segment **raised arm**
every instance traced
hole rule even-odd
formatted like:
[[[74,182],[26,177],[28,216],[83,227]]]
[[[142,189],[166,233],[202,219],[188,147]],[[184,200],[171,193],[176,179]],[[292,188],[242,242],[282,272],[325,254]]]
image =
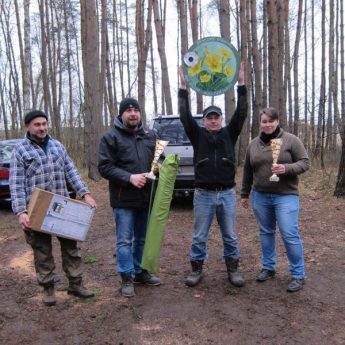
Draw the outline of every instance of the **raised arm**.
[[[180,67],[179,70],[180,84],[180,88],[178,93],[178,97],[179,111],[180,119],[190,140],[193,144],[198,127],[198,124],[192,116],[190,109],[189,100],[189,95],[187,89],[187,82],[182,67]]]

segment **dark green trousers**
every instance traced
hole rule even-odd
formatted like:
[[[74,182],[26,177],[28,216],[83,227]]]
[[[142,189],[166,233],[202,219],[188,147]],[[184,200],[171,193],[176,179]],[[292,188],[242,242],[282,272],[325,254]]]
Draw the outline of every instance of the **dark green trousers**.
[[[43,286],[54,285],[54,276],[55,264],[52,252],[52,237],[51,235],[35,231],[24,231],[27,243],[30,244],[33,250],[34,258],[34,264],[38,283]],[[60,243],[62,259],[62,267],[70,283],[78,285],[81,284],[82,276],[82,261],[76,241],[59,237],[57,237]]]

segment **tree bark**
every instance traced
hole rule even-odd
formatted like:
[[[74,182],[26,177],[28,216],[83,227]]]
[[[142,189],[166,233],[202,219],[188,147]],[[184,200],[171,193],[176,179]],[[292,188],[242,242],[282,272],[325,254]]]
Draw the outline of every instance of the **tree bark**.
[[[141,107],[141,112],[142,120],[145,124],[146,122],[145,101],[146,97],[145,93],[146,89],[146,69],[147,65],[148,53],[152,39],[152,31],[151,27],[152,23],[152,2],[148,0],[148,5],[146,19],[146,30],[144,23],[145,14],[144,7],[145,2],[141,3],[140,1],[137,1],[136,6],[136,37],[138,61],[138,100]]]
[[[250,0],[251,8],[250,12],[251,14],[251,22],[252,44],[251,43],[253,63],[254,78],[253,103],[253,112],[252,119],[251,136],[252,138],[256,137],[259,133],[259,113],[263,106],[262,83],[262,59],[260,51],[258,46],[257,27],[256,1],[256,0]]]
[[[158,4],[158,0],[149,0],[152,1],[154,17],[158,49],[159,54],[161,63],[162,81],[162,90],[164,95],[164,99],[166,107],[166,114],[173,114],[171,95],[170,88],[170,82],[169,78],[167,61],[165,47],[165,42],[164,35],[163,24],[160,18],[159,8]]]
[[[97,168],[98,162],[98,146],[94,143],[99,143],[101,132],[101,100],[102,90],[100,90],[99,51],[98,20],[96,10],[96,0],[80,0],[81,12],[81,22],[82,50],[84,77],[85,101],[84,105],[85,117],[85,138],[84,136],[86,158],[88,170],[88,175],[91,179],[98,180],[101,178]]]

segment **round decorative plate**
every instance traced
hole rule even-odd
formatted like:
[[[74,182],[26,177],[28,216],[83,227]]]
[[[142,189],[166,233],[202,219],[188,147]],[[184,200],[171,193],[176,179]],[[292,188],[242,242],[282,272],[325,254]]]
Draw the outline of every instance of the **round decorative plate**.
[[[224,93],[234,86],[238,78],[240,64],[238,51],[230,42],[223,38],[219,37],[206,37],[194,43],[183,57],[183,67],[185,76],[191,88],[202,95],[215,96]]]

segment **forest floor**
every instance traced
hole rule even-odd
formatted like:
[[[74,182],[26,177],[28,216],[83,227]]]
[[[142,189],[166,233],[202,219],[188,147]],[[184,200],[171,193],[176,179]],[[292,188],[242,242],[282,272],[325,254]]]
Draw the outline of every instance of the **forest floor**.
[[[95,292],[95,298],[84,301],[66,294],[67,281],[62,271],[58,241],[54,240],[54,255],[56,260],[57,286],[57,305],[52,307],[45,307],[41,301],[41,289],[36,282],[31,248],[27,244],[14,216],[9,209],[0,209],[0,344],[12,345],[119,344],[162,344],[166,345],[179,344],[303,344],[345,344],[345,215],[345,200],[331,197],[333,187],[327,182],[323,172],[307,172],[301,181],[301,193],[300,231],[304,242],[307,278],[304,289],[296,293],[287,293],[286,288],[289,281],[288,264],[280,236],[278,242],[278,262],[276,278],[263,283],[257,283],[255,277],[260,268],[260,246],[257,228],[251,210],[243,210],[239,204],[237,226],[241,252],[241,271],[247,283],[243,288],[235,288],[228,283],[225,265],[222,260],[222,244],[216,221],[212,227],[209,240],[209,258],[205,265],[203,281],[196,288],[189,288],[183,283],[189,271],[189,251],[192,234],[192,203],[191,199],[174,201],[171,207],[162,248],[159,275],[163,283],[160,287],[135,286],[136,296],[128,300],[119,294],[120,280],[114,268],[114,224],[110,207],[106,182],[88,183],[99,205],[86,242],[81,243],[81,251],[85,262],[84,271],[85,285]]]

